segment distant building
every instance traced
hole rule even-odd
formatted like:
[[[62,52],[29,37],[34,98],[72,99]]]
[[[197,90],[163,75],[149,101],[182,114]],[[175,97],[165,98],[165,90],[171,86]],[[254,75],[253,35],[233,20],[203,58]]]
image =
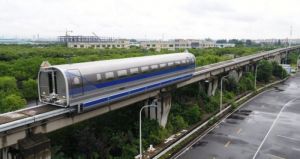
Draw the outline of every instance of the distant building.
[[[118,40],[111,41],[107,42],[76,42],[68,42],[67,45],[70,48],[97,48],[101,49],[110,48],[130,48],[130,44],[129,40],[118,39]]]
[[[121,48],[140,47],[146,49],[153,49],[157,51],[159,51],[163,49],[168,50],[172,50],[174,51],[178,49],[205,48],[210,48],[217,47],[221,48],[230,47],[235,47],[235,44],[228,43],[220,44],[212,40],[186,39],[177,39],[164,41],[162,40],[138,41],[134,39],[124,39],[104,38],[96,36],[70,36],[66,35],[68,36],[59,36],[58,38],[59,42],[64,43],[66,43],[69,48],[95,48],[99,49],[112,48]]]
[[[216,47],[221,48],[235,47],[235,44],[231,43],[218,43],[217,42]]]
[[[251,40],[254,41],[254,42],[259,44],[272,45],[287,45],[290,41],[292,45],[295,45],[300,44],[300,39],[291,39],[285,38],[283,39],[261,39]]]
[[[149,41],[141,41],[140,45],[141,45],[142,48],[149,49],[154,49],[158,51],[163,50],[161,49],[172,50],[180,49],[199,48],[203,48],[216,47],[216,46],[215,42],[211,41],[200,40],[192,39],[174,39],[176,40],[161,41],[157,40]]]
[[[105,38],[100,38],[96,36],[59,36],[58,38],[60,43],[67,43],[67,46],[70,48],[97,48],[101,49],[108,48],[129,48],[130,46],[130,40],[124,39]]]

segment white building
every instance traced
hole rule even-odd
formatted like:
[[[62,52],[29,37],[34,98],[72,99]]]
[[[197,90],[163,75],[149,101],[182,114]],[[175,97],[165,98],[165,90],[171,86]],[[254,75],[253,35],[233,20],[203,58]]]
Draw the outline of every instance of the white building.
[[[235,47],[235,44],[231,43],[218,43],[217,42],[216,47],[221,48]]]
[[[203,48],[216,47],[216,46],[215,42],[202,40],[190,39],[174,39],[176,40],[161,41],[157,40],[149,41],[142,41],[140,44],[141,47],[147,49],[154,49],[158,51],[162,50],[160,49],[173,50],[180,49],[199,48]]]

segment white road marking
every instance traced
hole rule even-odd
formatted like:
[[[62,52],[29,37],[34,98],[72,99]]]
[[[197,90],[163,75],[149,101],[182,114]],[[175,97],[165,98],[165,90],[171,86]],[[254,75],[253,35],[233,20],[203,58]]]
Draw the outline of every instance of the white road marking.
[[[300,142],[300,139],[298,139],[290,137],[279,135],[276,136],[284,138],[295,141]]]
[[[293,147],[292,149],[296,151],[300,151],[300,149],[298,148]]]
[[[230,145],[231,141],[229,141],[223,146],[226,148]]]
[[[242,130],[240,127],[237,132],[237,134],[241,134],[240,133]]]
[[[259,146],[253,157],[253,159],[255,159],[258,154],[258,153],[260,150],[262,146],[266,140],[271,131],[276,123],[285,107],[289,105],[291,103],[297,99],[298,98],[295,98],[291,100],[282,107],[280,111],[277,115],[270,128],[265,136],[263,140]]]
[[[285,158],[271,154],[267,154],[273,158],[280,159],[285,159]]]

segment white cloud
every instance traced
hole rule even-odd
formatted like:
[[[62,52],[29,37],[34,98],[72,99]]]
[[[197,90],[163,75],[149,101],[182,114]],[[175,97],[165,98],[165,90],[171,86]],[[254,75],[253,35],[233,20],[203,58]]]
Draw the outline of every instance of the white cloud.
[[[209,37],[214,38],[286,38],[289,34],[290,25],[293,25],[294,31],[293,37],[300,37],[300,22],[298,21],[300,13],[298,7],[300,3],[296,0],[227,0],[108,0],[20,0],[0,0],[0,35],[8,36],[31,37],[39,33],[41,36],[54,37],[59,35],[63,35],[66,28],[73,30],[75,34],[89,35],[93,32],[103,36],[111,36],[129,38],[153,38],[160,39],[164,35],[165,38],[203,38]]]

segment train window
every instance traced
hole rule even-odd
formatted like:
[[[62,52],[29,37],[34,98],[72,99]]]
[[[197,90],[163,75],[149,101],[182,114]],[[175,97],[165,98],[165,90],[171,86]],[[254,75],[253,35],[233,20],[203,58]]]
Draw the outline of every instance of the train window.
[[[102,79],[102,77],[100,73],[98,73],[97,75],[96,73],[97,81],[103,80]]]
[[[160,68],[162,68],[166,67],[167,64],[166,63],[162,63],[161,65],[160,63]]]
[[[142,72],[145,72],[149,70],[149,66],[142,66],[141,69]]]
[[[168,66],[173,66],[174,64],[174,62],[170,62],[169,61]]]
[[[107,72],[106,74],[105,72],[105,77],[106,79],[110,79],[114,78],[114,73],[112,72]]]
[[[176,65],[180,65],[181,64],[180,61],[176,61],[175,63]]]
[[[130,71],[131,74],[137,74],[139,72],[138,68],[131,68]]]
[[[151,69],[157,69],[158,67],[158,65],[151,65],[151,67],[150,65]]]
[[[190,62],[190,60],[188,59],[186,61],[188,65]]]
[[[80,80],[79,77],[74,77],[72,81],[73,86],[74,85],[76,85],[80,84]]]
[[[122,77],[127,75],[127,70],[121,70],[117,71],[117,73],[118,77]]]

